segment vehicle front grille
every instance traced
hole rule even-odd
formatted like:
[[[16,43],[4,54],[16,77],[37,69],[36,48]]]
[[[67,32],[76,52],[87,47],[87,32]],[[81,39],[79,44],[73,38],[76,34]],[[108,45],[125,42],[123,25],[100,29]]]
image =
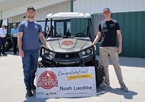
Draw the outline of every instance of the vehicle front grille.
[[[80,58],[78,53],[68,54],[67,53],[65,54],[56,53],[55,58],[57,60],[62,60],[60,61],[67,60],[75,60]]]

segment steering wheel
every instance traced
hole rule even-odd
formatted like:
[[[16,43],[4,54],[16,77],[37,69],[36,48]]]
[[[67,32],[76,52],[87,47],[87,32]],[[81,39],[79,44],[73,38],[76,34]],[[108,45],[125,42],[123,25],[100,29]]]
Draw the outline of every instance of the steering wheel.
[[[77,34],[73,36],[75,37],[85,37],[87,36],[83,33],[77,33]]]

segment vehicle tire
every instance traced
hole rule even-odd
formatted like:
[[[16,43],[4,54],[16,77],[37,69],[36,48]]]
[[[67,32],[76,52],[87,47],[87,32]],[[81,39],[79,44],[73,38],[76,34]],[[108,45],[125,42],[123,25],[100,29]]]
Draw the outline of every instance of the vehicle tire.
[[[104,68],[102,64],[97,60],[93,60],[95,61],[90,61],[85,65],[90,66],[95,66],[96,78],[96,85],[97,87],[103,82],[105,74],[104,73]]]
[[[102,64],[97,60],[94,61],[96,73],[96,79],[97,83],[96,81],[97,86],[98,86],[103,82],[105,74],[104,73],[104,68]]]
[[[50,67],[50,65],[49,64],[42,61],[38,61],[37,66],[37,68],[41,68]]]
[[[12,47],[12,43],[10,39],[7,39],[6,42],[5,47],[5,51],[7,51]]]

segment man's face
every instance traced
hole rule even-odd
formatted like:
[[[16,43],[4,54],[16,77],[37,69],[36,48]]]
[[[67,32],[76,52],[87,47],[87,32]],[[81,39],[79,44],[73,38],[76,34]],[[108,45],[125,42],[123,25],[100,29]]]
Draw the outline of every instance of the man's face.
[[[29,11],[28,9],[26,13],[28,17],[29,18],[34,18],[35,14],[35,11],[33,9],[29,9]]]
[[[106,11],[104,13],[103,11],[103,15],[106,17],[104,18],[110,18],[111,14],[111,12],[110,11]]]
[[[5,26],[3,24],[2,28],[5,29]]]
[[[17,26],[17,25],[13,25],[13,26],[16,30]]]

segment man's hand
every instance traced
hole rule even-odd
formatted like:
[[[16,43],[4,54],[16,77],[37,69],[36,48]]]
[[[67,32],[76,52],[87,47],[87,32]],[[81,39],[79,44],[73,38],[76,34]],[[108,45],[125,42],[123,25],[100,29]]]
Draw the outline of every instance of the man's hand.
[[[22,57],[24,57],[24,51],[23,50],[19,50],[19,55]]]
[[[14,36],[14,34],[11,34],[11,36]]]
[[[122,47],[120,45],[117,50],[117,51],[119,55],[122,51]]]
[[[44,46],[48,49],[50,48],[48,46]]]
[[[93,42],[90,46],[95,46],[94,45]],[[92,47],[90,48],[93,49]]]
[[[90,46],[94,46],[93,42]]]

